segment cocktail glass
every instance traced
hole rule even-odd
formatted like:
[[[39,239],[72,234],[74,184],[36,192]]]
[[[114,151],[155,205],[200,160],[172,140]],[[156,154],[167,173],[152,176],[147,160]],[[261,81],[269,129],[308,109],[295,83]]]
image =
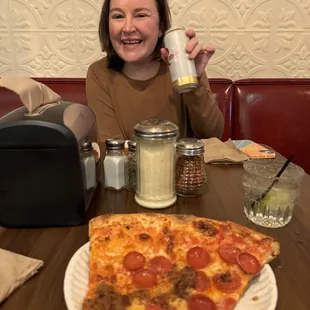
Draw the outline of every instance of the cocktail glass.
[[[283,227],[290,222],[293,214],[293,210],[299,196],[301,184],[304,176],[304,170],[291,162],[280,177],[276,178],[277,174],[283,166],[284,162],[273,159],[260,160],[251,160],[244,163],[243,185],[244,191],[244,211],[249,220],[256,224],[264,227],[273,228]],[[272,184],[275,179],[277,181],[266,195],[267,188]]]

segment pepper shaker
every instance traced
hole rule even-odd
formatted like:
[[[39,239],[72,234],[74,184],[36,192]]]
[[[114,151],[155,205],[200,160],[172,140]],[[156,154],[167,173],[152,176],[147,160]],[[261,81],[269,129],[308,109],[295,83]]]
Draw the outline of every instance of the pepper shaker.
[[[176,163],[176,192],[178,196],[192,197],[200,195],[202,193],[207,180],[204,159],[204,144],[200,140],[193,138],[185,138],[178,141],[176,148],[177,156]]]
[[[137,180],[136,173],[136,142],[132,140],[128,142],[128,151],[127,160],[125,164],[125,171],[126,185],[126,189],[132,191],[136,191],[136,178]]]

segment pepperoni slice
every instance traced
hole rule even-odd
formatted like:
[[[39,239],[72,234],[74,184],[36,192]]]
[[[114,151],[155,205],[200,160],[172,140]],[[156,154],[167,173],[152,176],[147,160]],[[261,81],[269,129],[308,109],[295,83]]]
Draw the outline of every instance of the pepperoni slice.
[[[145,269],[141,269],[143,270],[139,270],[132,275],[132,278],[133,282],[138,288],[145,289],[153,287],[156,283],[157,277],[156,279],[156,275],[149,270]]]
[[[197,246],[188,250],[186,259],[188,265],[196,269],[201,269],[205,267],[206,267],[210,260],[210,257],[208,253],[204,248]]]
[[[189,310],[217,310],[216,304],[208,297],[204,295],[200,294],[197,294],[192,296],[188,299],[187,304]]]
[[[141,253],[134,251],[133,251],[126,254],[123,260],[123,264],[126,269],[132,271],[132,270],[136,270],[142,268],[145,264],[145,258]]]
[[[150,305],[146,305],[145,310],[165,310],[165,309],[156,305],[154,305],[148,304]]]
[[[223,299],[216,305],[218,306],[218,310],[232,310],[236,304],[238,302],[234,299],[235,298],[227,297]]]
[[[239,265],[243,270],[245,273],[250,274],[255,274],[259,272],[261,268],[260,264],[256,257],[246,252],[241,252],[243,253],[239,253],[237,257],[237,261]]]
[[[163,256],[158,256],[153,258],[149,261],[148,266],[151,271],[155,273],[165,273],[169,272],[172,268],[172,263],[167,257]]]
[[[207,275],[202,271],[198,271],[196,277],[195,290],[201,292],[206,290],[211,286],[211,282]]]
[[[213,278],[213,282],[217,289],[225,293],[231,293],[235,292],[240,288],[241,284],[241,279],[239,275],[226,272],[228,273],[224,273],[216,274]]]
[[[237,257],[240,252],[241,254],[241,250],[235,246],[231,244],[227,243],[220,245],[219,249],[218,247],[218,252],[221,258],[225,261],[229,263],[237,263]]]

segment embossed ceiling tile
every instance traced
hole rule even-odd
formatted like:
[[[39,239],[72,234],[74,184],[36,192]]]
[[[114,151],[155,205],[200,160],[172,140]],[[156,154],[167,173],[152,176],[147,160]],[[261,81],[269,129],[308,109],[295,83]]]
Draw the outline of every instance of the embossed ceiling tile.
[[[26,31],[32,29],[37,29],[42,22],[41,16],[38,13],[27,1],[23,0],[10,0],[11,2],[11,20],[12,28],[15,30],[21,30]]]
[[[173,15],[177,15],[193,0],[168,0],[168,2],[171,12],[173,18]]]
[[[75,16],[74,5],[74,1],[72,0],[64,0],[54,5],[53,9],[47,17],[45,23],[45,27],[49,29],[58,30],[64,30],[62,31],[71,30],[77,27],[77,21]]]
[[[229,2],[219,1],[214,1],[212,0],[206,5],[205,1],[199,0],[195,0],[184,7],[177,17],[178,23],[188,28],[194,28],[197,34],[199,41],[203,44],[214,44],[217,50],[215,55],[212,58],[218,60],[225,58],[231,48],[234,44],[236,30],[238,26],[238,20],[236,17],[236,13]]]
[[[270,30],[270,31],[259,30],[255,31],[250,31],[246,32],[246,37],[244,41],[246,46],[247,52],[251,58],[255,59],[260,62],[264,63],[268,62],[270,66],[276,63],[282,62],[286,60],[291,58],[294,53],[294,51],[299,44],[302,36],[302,32],[297,31],[293,32],[288,31],[286,32]]]
[[[272,43],[270,46],[270,51],[273,51],[273,57],[274,63],[280,63],[290,59],[296,53],[296,49],[301,43],[303,34],[301,33],[303,32],[291,32],[287,31],[289,32],[277,32],[272,38]]]
[[[237,28],[238,24],[238,17],[236,13],[231,5],[229,1],[220,1],[212,0],[208,1],[202,0],[195,0],[187,3],[184,7],[179,13],[177,17],[177,21],[182,25],[186,27],[191,27],[195,29],[199,32],[213,31],[215,30],[223,32],[227,32],[227,30]]]
[[[257,5],[263,2],[266,2],[266,0],[231,0],[231,4],[234,8],[234,9],[237,13],[240,19],[241,24],[242,26],[242,22],[246,16],[250,14]],[[276,0],[272,0],[274,1]]]
[[[238,79],[245,78],[253,74],[262,70],[266,67],[255,59],[251,58],[244,47],[243,40],[242,36],[240,36],[236,43],[235,47],[230,54],[225,57],[221,62],[217,63],[217,66],[224,72],[228,72],[230,78],[234,79]]]
[[[216,65],[208,64],[208,65],[205,71],[209,79],[210,78],[219,78],[217,77],[226,78],[231,78],[230,73],[231,72],[224,72],[226,71]]]
[[[99,14],[100,12],[97,6],[92,2],[80,0],[77,3],[75,10],[76,10],[76,15],[77,27],[80,29],[90,31],[96,31],[98,30],[99,20]]]
[[[262,68],[258,71],[254,71],[250,73],[249,72],[248,78],[287,78],[289,77],[287,74],[286,70],[281,70],[281,69],[274,66],[272,67],[266,68]]]
[[[308,0],[296,0],[300,5],[306,14],[310,17],[310,1]],[[308,18],[308,26],[310,22],[310,18]]]
[[[9,18],[8,14],[9,10],[8,5],[8,0],[1,0],[0,3],[0,31],[7,31],[9,27]]]
[[[255,29],[261,29],[267,31],[269,30],[278,31],[296,30],[305,29],[308,21],[308,17],[305,11],[299,3],[295,1],[285,0],[266,0],[255,3],[257,4],[253,7],[250,13],[246,17],[244,22],[245,26],[248,30]],[[308,1],[310,0],[303,0]]]
[[[99,14],[101,11],[101,9],[103,5],[104,1],[105,0],[80,0],[78,1],[83,1],[93,5],[96,7],[97,7]]]
[[[54,50],[52,50],[46,43],[42,48],[40,52],[30,61],[27,64],[19,66],[18,71],[19,74],[27,71],[30,76],[41,77],[50,77],[54,76],[57,77],[62,76],[62,72],[66,70],[66,66],[67,67],[71,65],[65,62],[55,54]]]
[[[12,65],[8,65],[6,66],[2,64],[1,59],[0,60],[0,77],[3,76],[13,76],[15,75]]]
[[[85,64],[93,61],[97,59],[101,53],[101,48],[97,32],[79,32],[79,57],[81,61]]]
[[[4,74],[6,73],[8,69],[6,66],[11,64],[12,67],[13,60],[13,56],[10,37],[9,31],[9,27],[8,0],[1,0],[0,3],[0,71],[1,69],[0,74]]]
[[[0,13],[0,31],[8,31],[8,16],[7,12],[3,12],[2,10],[2,13]],[[0,8],[0,12],[1,12],[1,6]]]
[[[309,78],[310,76],[310,33],[303,35],[299,45],[295,48],[294,53],[291,57],[284,60],[279,61],[277,67],[280,70],[286,71],[288,76],[299,78]]]
[[[45,39],[44,34],[36,31],[28,32],[18,31],[14,31],[12,36],[14,47],[14,52],[16,60],[16,64],[18,65],[27,63],[33,59],[39,53],[42,48]]]
[[[78,61],[78,34],[73,31],[67,31],[65,32],[61,31],[59,32],[55,31],[51,31],[46,34],[46,43],[49,47],[51,51],[54,55],[65,63],[72,64]]]
[[[56,5],[57,5],[64,0],[22,0],[25,2],[31,7],[35,10],[36,14],[37,14],[42,17],[42,20],[44,20],[49,13],[53,10]]]
[[[7,31],[1,31],[0,29],[0,68],[2,64],[3,65],[12,63],[12,56],[13,56],[10,39],[9,35]]]

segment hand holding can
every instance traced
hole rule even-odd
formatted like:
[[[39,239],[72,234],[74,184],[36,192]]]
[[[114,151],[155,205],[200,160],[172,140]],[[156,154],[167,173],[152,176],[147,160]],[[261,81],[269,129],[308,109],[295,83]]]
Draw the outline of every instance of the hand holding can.
[[[191,91],[197,87],[198,79],[204,72],[209,61],[215,52],[215,47],[211,45],[202,45],[199,41],[194,30],[190,29],[185,30],[185,27],[172,27],[166,31],[164,41],[165,47],[161,51],[163,59],[169,63],[172,82],[179,93]]]
[[[164,41],[165,48],[167,48],[169,52],[168,59],[171,78],[173,85],[179,93],[183,93],[191,91],[197,87],[198,81],[194,60],[190,59],[186,50],[186,46],[189,41],[189,37],[185,34],[185,28],[180,26],[172,27],[167,30],[165,34]]]

